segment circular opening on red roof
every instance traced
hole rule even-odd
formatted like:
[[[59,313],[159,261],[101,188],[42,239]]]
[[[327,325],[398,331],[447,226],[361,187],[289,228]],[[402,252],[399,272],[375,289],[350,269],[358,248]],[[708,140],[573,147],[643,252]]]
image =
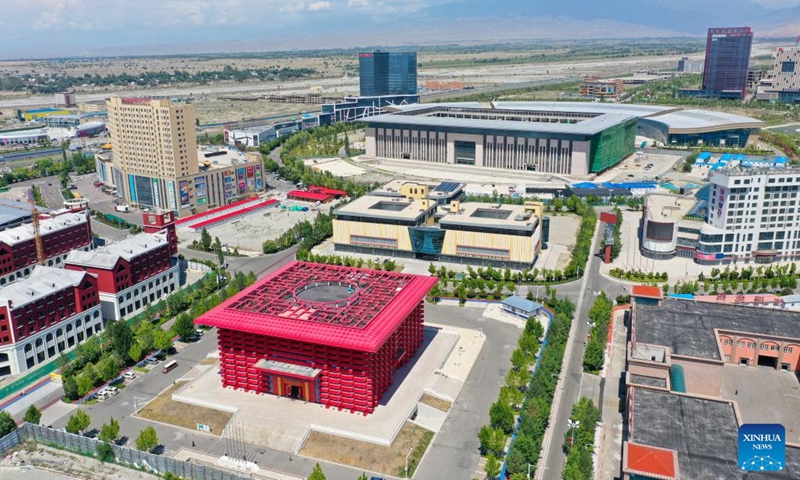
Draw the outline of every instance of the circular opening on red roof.
[[[302,286],[295,292],[295,297],[300,300],[314,303],[339,304],[343,306],[347,304],[351,298],[357,294],[358,288],[354,285],[346,282],[332,281],[322,281],[309,283]]]

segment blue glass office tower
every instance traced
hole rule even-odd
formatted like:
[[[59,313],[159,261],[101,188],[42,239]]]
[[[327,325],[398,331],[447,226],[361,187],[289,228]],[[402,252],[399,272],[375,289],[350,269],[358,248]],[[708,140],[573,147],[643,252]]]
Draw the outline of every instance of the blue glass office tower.
[[[703,82],[702,90],[712,96],[742,98],[746,95],[747,75],[753,35],[750,27],[737,27],[735,28],[710,28],[708,31]]]
[[[417,57],[416,52],[393,52],[375,51],[375,52],[359,54],[360,79],[360,96],[413,95],[417,94]]]

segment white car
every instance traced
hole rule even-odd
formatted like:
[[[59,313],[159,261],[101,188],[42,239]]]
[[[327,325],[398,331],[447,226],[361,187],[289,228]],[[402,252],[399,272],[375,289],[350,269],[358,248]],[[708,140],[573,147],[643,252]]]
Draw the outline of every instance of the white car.
[[[135,373],[132,371],[128,371],[123,374],[123,377],[126,379],[135,379],[136,377]]]
[[[110,395],[115,395],[119,393],[119,391],[116,387],[110,386],[105,388]]]

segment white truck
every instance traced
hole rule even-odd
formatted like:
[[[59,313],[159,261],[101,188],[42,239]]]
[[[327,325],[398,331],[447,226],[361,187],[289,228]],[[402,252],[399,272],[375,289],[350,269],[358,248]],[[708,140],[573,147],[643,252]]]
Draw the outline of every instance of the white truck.
[[[115,208],[116,211],[121,212],[129,212],[130,210],[129,206],[127,205],[117,205]]]

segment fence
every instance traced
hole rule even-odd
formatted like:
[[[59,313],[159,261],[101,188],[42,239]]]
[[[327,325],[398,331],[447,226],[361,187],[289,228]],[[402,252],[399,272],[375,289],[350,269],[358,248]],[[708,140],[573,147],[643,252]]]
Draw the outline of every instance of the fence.
[[[113,450],[116,463],[134,468],[143,469],[155,473],[164,474],[168,472],[186,479],[195,480],[246,480],[250,478],[241,476],[237,474],[198,464],[174,459],[121,446],[110,444]],[[98,440],[28,423],[25,423],[22,427],[0,439],[0,456],[22,442],[31,440],[60,449],[88,455],[96,455],[97,447],[102,442]]]

